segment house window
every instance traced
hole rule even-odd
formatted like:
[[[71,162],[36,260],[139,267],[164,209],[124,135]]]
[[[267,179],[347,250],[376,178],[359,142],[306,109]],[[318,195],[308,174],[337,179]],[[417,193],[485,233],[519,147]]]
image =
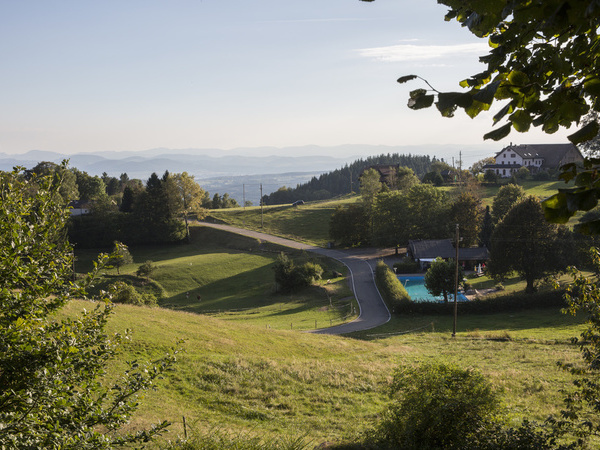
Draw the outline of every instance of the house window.
[[[505,153],[503,157],[506,158],[506,154]]]
[[[513,159],[516,155],[515,154],[511,154],[511,156]]]

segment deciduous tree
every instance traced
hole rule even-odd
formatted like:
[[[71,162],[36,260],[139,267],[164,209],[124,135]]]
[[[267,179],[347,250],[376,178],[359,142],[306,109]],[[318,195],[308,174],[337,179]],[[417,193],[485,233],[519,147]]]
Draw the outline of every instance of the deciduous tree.
[[[467,191],[462,191],[459,195],[452,203],[450,210],[450,223],[459,224],[460,235],[461,239],[460,246],[465,247],[469,247],[477,245],[482,224],[483,214],[483,210],[481,200],[472,193]]]
[[[175,174],[170,177],[167,186],[169,193],[169,200],[174,214],[183,217],[185,225],[187,239],[190,240],[189,226],[188,219],[190,214],[195,214],[197,218],[203,218],[206,212],[202,206],[202,202],[204,198],[204,191],[194,179],[194,175],[190,175],[186,172],[183,173]]]
[[[516,203],[525,196],[525,192],[521,186],[513,184],[507,184],[509,185],[502,186],[493,200],[492,209],[492,219],[496,225]]]
[[[108,261],[109,266],[116,268],[118,274],[120,274],[120,268],[124,266],[133,262],[132,254],[129,251],[128,246],[119,241],[115,241],[111,255]]]
[[[72,283],[73,251],[65,237],[65,223],[69,214],[64,204],[56,201],[59,185],[52,182],[52,178],[34,176],[28,180],[17,172],[0,173],[0,275],[2,282],[0,297],[0,448],[57,449],[107,449],[144,442],[160,433],[168,424],[164,422],[153,428],[130,433],[119,433],[120,428],[126,424],[138,405],[138,394],[150,386],[175,361],[172,354],[149,366],[129,362],[127,371],[105,386],[107,369],[115,357],[121,337],[107,335],[106,325],[112,310],[111,303],[106,300],[90,305],[92,310],[77,317],[57,313],[74,298],[85,296],[84,291],[108,257],[102,256],[94,272],[77,284]]]
[[[425,287],[432,295],[437,296],[443,295],[444,299],[444,302],[448,303],[448,295],[454,293],[456,286],[456,261],[451,259],[446,261],[438,257],[431,265],[427,271],[424,278]],[[462,267],[459,264],[458,271],[458,281],[460,286],[464,275]]]
[[[360,191],[361,199],[367,210],[370,211],[372,207],[375,200],[375,196],[380,192],[382,188],[382,184],[380,180],[380,175],[378,171],[372,168],[371,168],[364,171],[360,177]]]
[[[343,246],[351,246],[364,245],[370,241],[370,221],[366,211],[362,204],[353,204],[346,207],[338,206],[333,213],[330,220],[329,234],[332,240],[339,243]]]
[[[558,243],[557,239],[558,233],[557,225],[546,222],[540,202],[534,196],[529,196],[513,206],[512,208],[496,226],[492,235],[488,269],[495,278],[500,279],[513,272],[517,272],[526,282],[526,292],[530,293],[535,291],[535,283],[546,276],[566,269],[565,262],[560,258],[556,258]]]

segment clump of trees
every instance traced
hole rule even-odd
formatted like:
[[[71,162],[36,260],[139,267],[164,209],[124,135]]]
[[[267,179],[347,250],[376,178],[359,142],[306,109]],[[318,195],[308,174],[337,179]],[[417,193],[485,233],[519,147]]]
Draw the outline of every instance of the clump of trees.
[[[49,176],[56,180],[61,179],[60,188],[57,194],[65,204],[77,200],[88,210],[88,214],[71,217],[69,223],[69,236],[71,241],[79,247],[109,247],[114,240],[129,244],[176,242],[190,237],[189,220],[204,217],[208,208],[228,208],[240,206],[227,193],[222,195],[215,194],[212,199],[187,172],[172,174],[166,171],[161,178],[154,172],[144,184],[141,180],[130,179],[125,172],[118,178],[103,173],[102,177],[92,176],[75,168],[70,168],[49,162],[42,162],[24,173],[25,177],[40,176]]]
[[[148,293],[141,293],[133,286],[123,281],[117,281],[110,286],[108,291],[111,301],[115,303],[130,304],[140,306],[156,306],[157,302],[156,297]]]
[[[175,361],[174,352],[147,365],[135,362],[127,363],[128,369],[114,382],[105,385],[105,374],[114,359],[123,336],[107,334],[106,327],[113,305],[105,299],[99,298],[91,310],[74,317],[70,315],[65,318],[58,314],[73,298],[84,297],[86,289],[109,257],[102,254],[94,271],[79,282],[73,284],[73,249],[66,238],[65,228],[69,213],[60,193],[60,176],[14,172],[0,172],[0,248],[0,270],[2,281],[0,297],[0,448],[83,448],[108,449],[120,446],[131,446],[148,441],[160,434],[169,424],[162,422],[150,428],[130,433],[120,431],[138,407],[140,393],[153,386],[155,382]]]

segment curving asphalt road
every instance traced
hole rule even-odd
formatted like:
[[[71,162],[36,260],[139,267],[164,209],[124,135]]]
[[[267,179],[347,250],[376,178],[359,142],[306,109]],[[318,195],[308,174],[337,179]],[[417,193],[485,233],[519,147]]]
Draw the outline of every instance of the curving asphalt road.
[[[270,235],[227,225],[201,222],[201,225],[224,230],[230,232],[247,236],[292,248],[309,251],[338,260],[347,266],[351,275],[352,289],[360,309],[359,317],[353,321],[333,327],[311,331],[312,333],[337,335],[366,330],[385,324],[390,320],[391,316],[375,284],[372,264],[374,257],[362,251],[325,249]]]

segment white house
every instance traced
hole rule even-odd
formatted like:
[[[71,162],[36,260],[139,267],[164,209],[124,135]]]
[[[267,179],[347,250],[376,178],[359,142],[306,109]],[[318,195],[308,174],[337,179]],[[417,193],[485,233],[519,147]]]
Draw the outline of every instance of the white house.
[[[75,200],[68,203],[69,211],[71,216],[79,216],[89,214],[91,209],[91,204],[86,201]]]
[[[510,177],[514,174],[522,167],[526,167],[530,172],[534,173],[544,170],[555,170],[568,163],[578,163],[583,162],[583,156],[577,147],[571,143],[565,144],[529,144],[513,145],[512,143],[495,155],[495,163],[483,166],[484,171],[491,170],[501,177]]]

